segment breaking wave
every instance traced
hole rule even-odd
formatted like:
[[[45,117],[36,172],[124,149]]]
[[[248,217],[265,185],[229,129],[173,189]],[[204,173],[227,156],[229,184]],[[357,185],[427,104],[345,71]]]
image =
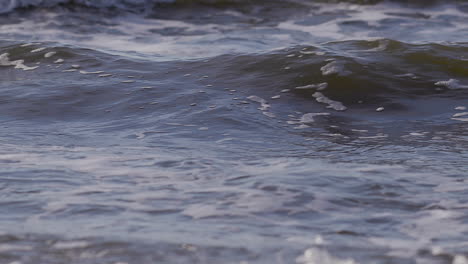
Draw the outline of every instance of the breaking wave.
[[[7,13],[18,8],[41,7],[50,7],[58,5],[78,5],[96,8],[107,8],[130,9],[147,9],[152,7],[157,4],[170,3],[185,4],[189,3],[217,5],[247,4],[252,3],[252,1],[246,0],[5,0],[0,2],[0,13]],[[390,2],[396,2],[423,5],[428,5],[436,3],[459,2],[466,2],[466,0],[448,0],[450,1],[426,0],[296,0],[280,1],[277,0],[273,1],[257,1],[260,2],[274,2],[290,4],[305,3],[331,3],[344,2],[356,4],[374,4],[385,1]]]

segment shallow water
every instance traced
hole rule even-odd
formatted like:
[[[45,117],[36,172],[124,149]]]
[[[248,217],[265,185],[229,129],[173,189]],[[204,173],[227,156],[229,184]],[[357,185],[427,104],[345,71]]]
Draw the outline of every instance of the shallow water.
[[[80,1],[88,7],[60,1],[8,1],[1,7],[0,26],[0,121],[0,264],[65,263],[305,263],[309,264],[362,263],[467,263],[468,210],[466,181],[468,153],[468,7],[466,2],[380,2],[371,5],[306,1],[236,2],[156,3],[149,1]]]

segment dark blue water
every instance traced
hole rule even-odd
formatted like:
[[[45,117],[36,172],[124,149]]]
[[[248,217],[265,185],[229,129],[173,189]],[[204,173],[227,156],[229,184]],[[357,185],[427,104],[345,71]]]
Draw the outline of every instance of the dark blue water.
[[[468,159],[468,9],[465,1],[431,2],[328,3],[311,1],[233,2],[202,1],[167,3],[147,1],[5,1],[0,3],[0,162],[0,264],[77,263],[81,264],[186,263],[295,263],[318,264],[393,263],[468,263],[467,163]]]

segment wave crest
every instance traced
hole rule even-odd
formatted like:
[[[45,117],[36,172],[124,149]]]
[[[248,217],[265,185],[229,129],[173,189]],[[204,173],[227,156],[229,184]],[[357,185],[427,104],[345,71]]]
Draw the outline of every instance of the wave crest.
[[[11,11],[17,8],[34,7],[41,6],[46,7],[50,7],[59,4],[75,4],[82,5],[90,7],[105,8],[113,7],[122,8],[126,8],[134,6],[144,6],[153,4],[158,3],[168,3],[175,2],[175,0],[5,0],[0,2],[0,13],[6,13]]]
[[[0,14],[10,12],[17,8],[38,7],[50,7],[61,4],[79,5],[96,8],[117,8],[121,9],[134,8],[147,8],[159,3],[177,3],[184,4],[191,3],[212,5],[225,4],[239,4],[252,3],[255,1],[247,0],[0,0]],[[334,3],[344,2],[356,4],[375,4],[386,1],[403,3],[407,4],[428,5],[439,3],[455,2],[456,3],[466,3],[468,0],[272,0],[268,1],[257,1],[262,3],[275,2],[289,2],[294,3],[301,2]]]

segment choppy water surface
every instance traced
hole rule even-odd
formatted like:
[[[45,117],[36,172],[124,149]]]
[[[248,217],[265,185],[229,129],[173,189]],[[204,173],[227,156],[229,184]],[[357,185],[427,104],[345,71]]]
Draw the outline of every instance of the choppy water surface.
[[[145,1],[75,1],[76,5],[65,1],[3,1],[0,8],[0,153],[0,264],[75,263],[79,264],[112,263],[290,263],[323,264],[389,263],[468,263],[468,179],[468,7],[466,2],[382,2],[371,5],[306,1],[257,1],[168,3]]]

